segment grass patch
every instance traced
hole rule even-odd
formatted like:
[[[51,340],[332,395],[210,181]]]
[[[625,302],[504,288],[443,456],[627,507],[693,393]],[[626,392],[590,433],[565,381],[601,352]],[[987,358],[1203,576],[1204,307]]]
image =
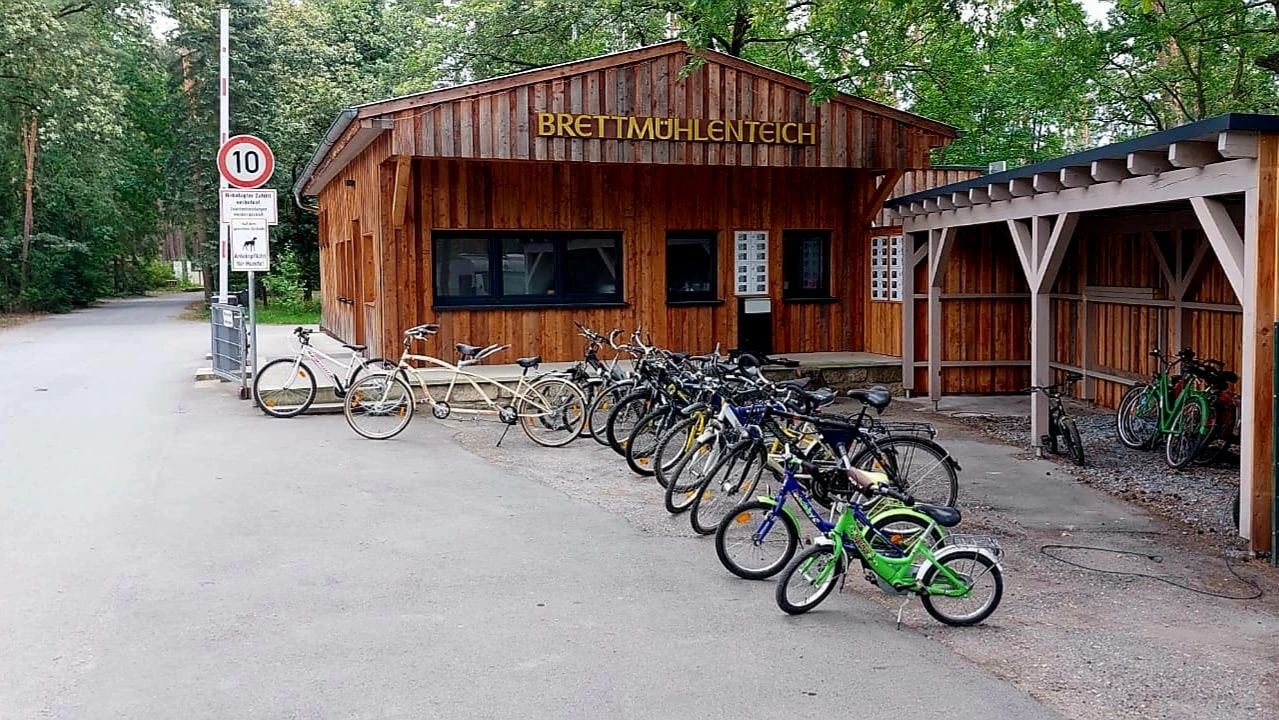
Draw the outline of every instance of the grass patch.
[[[17,326],[37,319],[47,314],[41,312],[37,313],[0,313],[0,329]]]
[[[288,307],[278,304],[264,307],[258,302],[257,317],[258,323],[264,325],[318,325],[320,320],[320,305],[317,301],[298,306]],[[189,304],[178,317],[183,320],[208,322],[210,318],[210,308],[201,300]]]

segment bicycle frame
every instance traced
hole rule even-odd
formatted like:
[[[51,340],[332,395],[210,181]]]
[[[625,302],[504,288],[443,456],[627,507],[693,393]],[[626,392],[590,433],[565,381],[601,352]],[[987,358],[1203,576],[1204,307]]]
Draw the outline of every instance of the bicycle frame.
[[[503,392],[512,396],[513,400],[526,400],[534,403],[543,413],[547,410],[538,399],[528,394],[533,383],[528,380],[528,368],[524,369],[517,384],[514,388],[495,379],[464,369],[466,365],[473,364],[506,347],[489,346],[487,354],[482,352],[474,359],[461,361],[455,364],[431,356],[414,354],[406,350],[399,361],[398,372],[413,373],[418,372],[408,361],[418,361],[453,373],[444,396],[438,399],[432,394],[427,383],[420,383],[424,401],[433,408],[447,408],[450,413],[473,415],[497,414],[505,407],[497,401]],[[452,395],[458,384],[459,379],[467,383],[483,400],[485,408],[453,408],[451,404]],[[498,388],[497,397],[492,397],[481,387],[481,383]]]
[[[858,503],[854,502],[846,508],[832,530],[821,540],[831,544],[836,562],[824,567],[815,584],[826,582],[840,565],[839,560],[849,555],[845,539],[852,544],[864,568],[870,569],[893,590],[899,592],[916,592],[925,591],[932,595],[963,597],[971,593],[971,586],[949,570],[947,566],[938,562],[938,557],[925,541],[936,529],[936,523],[931,521],[925,531],[917,536],[908,549],[903,549],[871,524]],[[921,569],[930,565],[937,567],[941,576],[949,582],[940,586],[920,587],[918,578],[922,575]],[[867,539],[872,533],[886,541],[895,552],[901,552],[900,556],[888,556],[875,551]]]
[[[339,395],[343,394],[353,383],[355,373],[366,364],[366,359],[358,353],[353,353],[348,363],[339,362],[335,357],[329,355],[307,343],[303,343],[294,359],[292,371],[296,374],[303,359],[310,360],[333,382]],[[345,381],[329,368],[325,361],[346,370]]]

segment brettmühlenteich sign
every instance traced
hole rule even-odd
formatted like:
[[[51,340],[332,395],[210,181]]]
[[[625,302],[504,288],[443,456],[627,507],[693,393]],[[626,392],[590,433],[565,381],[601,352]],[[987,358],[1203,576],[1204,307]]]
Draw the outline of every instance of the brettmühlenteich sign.
[[[536,116],[537,136],[554,137],[730,143],[753,143],[799,145],[817,145],[816,123],[807,123],[720,119],[639,117],[538,112]]]

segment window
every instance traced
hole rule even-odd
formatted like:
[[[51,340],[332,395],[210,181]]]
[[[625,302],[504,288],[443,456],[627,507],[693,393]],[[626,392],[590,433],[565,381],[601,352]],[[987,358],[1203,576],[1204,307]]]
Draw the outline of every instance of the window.
[[[813,230],[809,231],[784,231],[783,236],[783,299],[830,299],[830,241],[831,235],[829,231]]]
[[[717,279],[717,233],[712,231],[697,232],[673,231],[666,234],[666,278],[668,303],[718,301]]]
[[[622,302],[620,256],[621,237],[619,233],[571,232],[491,232],[437,232],[434,236],[433,261],[435,304],[439,306],[492,306],[517,304],[572,305]]]
[[[904,247],[904,238],[900,236],[875,236],[871,242],[871,300],[900,302],[902,298],[902,255]]]

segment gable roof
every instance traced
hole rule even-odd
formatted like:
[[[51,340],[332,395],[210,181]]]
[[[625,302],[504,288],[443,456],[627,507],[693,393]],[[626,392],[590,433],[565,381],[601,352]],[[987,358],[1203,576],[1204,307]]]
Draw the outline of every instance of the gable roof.
[[[637,84],[657,95],[666,91],[659,83],[700,82],[697,67],[685,77],[667,71],[663,58],[668,58],[671,67],[683,68],[691,54],[704,61],[700,67],[715,66],[718,72],[750,78],[765,90],[763,105],[754,107],[755,112],[772,112],[782,119],[829,123],[848,135],[850,144],[896,144],[903,157],[946,144],[960,134],[956,128],[893,107],[840,92],[818,108],[806,102],[813,86],[803,79],[712,50],[693,51],[683,40],[675,40],[653,45],[443,88],[366,103],[341,111],[294,188],[294,192],[313,194],[334,174],[332,150],[345,137],[341,155],[347,163],[358,153],[350,140],[362,130],[368,144],[379,129],[390,127],[381,120],[410,120],[450,104],[468,103],[474,99],[521,93],[527,96],[520,111],[551,110],[559,112],[581,111],[598,104],[596,111],[604,113],[606,90],[601,75],[648,64],[659,67],[661,75],[640,73]],[[479,148],[441,148],[444,138],[433,144],[428,138],[405,137],[396,140],[395,145],[407,154],[484,158]],[[565,84],[584,78],[596,77],[591,91],[599,94],[584,99],[580,90],[573,98],[533,96],[526,88],[563,88]],[[646,107],[637,87],[627,85],[628,97],[616,99],[620,106],[648,108],[648,115],[674,115],[675,107],[656,113],[657,100]],[[833,158],[818,158],[800,164],[863,167],[843,156],[837,161]],[[854,128],[863,116],[897,126],[884,133],[878,128]],[[457,121],[458,111],[446,110],[427,119],[434,126]],[[685,112],[695,111],[691,101],[685,111],[681,91],[673,92],[670,104]],[[567,160],[584,158],[567,157],[537,157],[537,148],[527,147],[527,159]],[[515,116],[512,127],[527,134],[527,117]],[[855,158],[888,165],[887,158]],[[623,158],[621,153],[613,161],[645,162],[649,160]],[[503,155],[499,149],[494,158],[521,158],[518,154]],[[516,109],[512,101],[505,111],[514,116]],[[471,124],[478,125],[486,119],[476,116]],[[726,101],[731,95],[727,88],[715,88],[724,92]],[[865,132],[866,138],[854,137],[855,132]],[[317,175],[326,175],[321,182],[313,182]],[[718,98],[706,90],[706,99]],[[716,118],[708,106],[708,119]],[[820,108],[839,108],[836,112]],[[743,89],[742,104],[747,100]]]

